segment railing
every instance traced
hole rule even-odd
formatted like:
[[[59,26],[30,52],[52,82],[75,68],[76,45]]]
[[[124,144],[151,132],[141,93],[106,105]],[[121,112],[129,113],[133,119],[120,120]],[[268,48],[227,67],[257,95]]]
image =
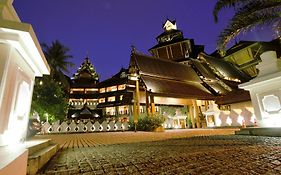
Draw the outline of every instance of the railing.
[[[62,122],[60,125],[57,121],[53,124],[51,124],[47,122],[42,125],[42,129],[41,132],[42,134],[49,133],[66,133],[85,132],[95,132],[118,131],[123,131],[128,130],[128,123],[126,122],[121,123],[120,121],[115,122],[113,121],[109,121],[111,122],[104,121],[101,123],[100,124],[97,120],[95,123],[90,122],[90,121],[85,124],[82,122],[81,122],[77,124],[73,121],[69,124],[66,122]]]

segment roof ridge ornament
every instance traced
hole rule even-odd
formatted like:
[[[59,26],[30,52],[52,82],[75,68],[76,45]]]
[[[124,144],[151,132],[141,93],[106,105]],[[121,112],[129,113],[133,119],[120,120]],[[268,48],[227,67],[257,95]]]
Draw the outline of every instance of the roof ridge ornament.
[[[131,53],[137,53],[137,51],[135,45],[132,44],[131,47]]]
[[[167,19],[163,25],[163,27],[164,31],[177,30],[176,20],[173,20],[173,21],[167,18]]]

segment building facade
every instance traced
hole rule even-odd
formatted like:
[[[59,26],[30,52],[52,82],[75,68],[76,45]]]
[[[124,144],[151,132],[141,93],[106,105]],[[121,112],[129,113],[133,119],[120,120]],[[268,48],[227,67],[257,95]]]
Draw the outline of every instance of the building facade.
[[[85,58],[84,62],[81,65],[71,79],[70,84],[69,100],[68,119],[93,119],[98,118],[102,116],[102,114],[101,110],[97,109],[98,101],[99,90],[97,86],[97,85],[99,81],[99,76],[96,71],[92,63],[91,63],[89,58]]]
[[[240,126],[244,124],[251,125],[255,124],[254,116],[249,93],[238,88],[239,84],[246,82],[250,80],[257,75],[258,71],[254,66],[260,62],[259,56],[267,47],[274,48],[280,58],[280,43],[278,39],[271,42],[241,42],[232,47],[222,56],[216,52],[209,55],[204,52],[204,46],[195,44],[193,39],[184,38],[183,32],[177,29],[176,21],[167,20],[163,25],[164,32],[156,37],[157,44],[148,50],[152,56],[139,53],[133,48],[130,57],[129,68],[122,68],[117,74],[106,80],[99,82],[99,78],[92,64],[86,59],[71,80],[70,97],[69,101],[70,107],[68,115],[69,118],[88,118],[103,117],[114,120],[133,120],[136,122],[141,115],[153,116],[158,114],[166,116],[165,128],[185,128],[189,123],[191,127],[236,126]],[[176,112],[168,114],[167,109],[174,108]]]

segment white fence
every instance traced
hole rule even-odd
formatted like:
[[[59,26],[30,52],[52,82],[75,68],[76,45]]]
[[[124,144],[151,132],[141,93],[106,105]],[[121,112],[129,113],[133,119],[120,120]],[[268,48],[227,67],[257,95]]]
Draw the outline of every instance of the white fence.
[[[51,124],[47,122],[42,125],[42,131],[41,129],[42,134],[47,133],[66,133],[85,132],[98,132],[105,131],[103,132],[110,131],[123,131],[128,130],[128,123],[126,122],[121,123],[120,121],[115,122],[113,121],[109,121],[111,122],[104,121],[101,123],[100,124],[97,120],[95,123],[90,122],[90,121],[85,124],[81,122],[77,124],[73,121],[69,124],[66,122],[64,122],[60,124],[57,122],[51,125]]]

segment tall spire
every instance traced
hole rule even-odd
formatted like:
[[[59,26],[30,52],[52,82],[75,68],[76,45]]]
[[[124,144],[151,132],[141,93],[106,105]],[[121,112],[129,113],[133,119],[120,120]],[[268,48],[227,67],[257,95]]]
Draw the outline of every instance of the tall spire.
[[[99,76],[96,71],[93,65],[90,61],[89,57],[88,58],[87,56],[81,65],[78,69],[76,73],[73,75],[72,79],[76,79],[75,80],[82,78],[87,78],[92,79],[98,81],[99,81]]]

